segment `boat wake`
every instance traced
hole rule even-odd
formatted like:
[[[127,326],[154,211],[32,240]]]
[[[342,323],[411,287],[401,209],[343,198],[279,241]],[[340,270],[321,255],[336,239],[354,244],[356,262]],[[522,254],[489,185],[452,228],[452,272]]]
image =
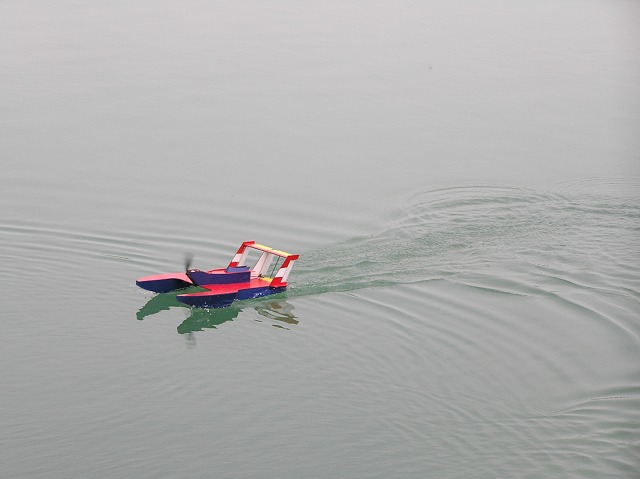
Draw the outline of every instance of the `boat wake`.
[[[444,280],[511,294],[556,294],[571,288],[620,293],[633,300],[639,300],[640,210],[635,184],[621,181],[604,185],[588,182],[563,184],[558,192],[541,192],[523,188],[474,186],[426,190],[414,194],[398,212],[397,219],[376,234],[352,238],[302,253],[289,296],[358,290],[364,288]]]

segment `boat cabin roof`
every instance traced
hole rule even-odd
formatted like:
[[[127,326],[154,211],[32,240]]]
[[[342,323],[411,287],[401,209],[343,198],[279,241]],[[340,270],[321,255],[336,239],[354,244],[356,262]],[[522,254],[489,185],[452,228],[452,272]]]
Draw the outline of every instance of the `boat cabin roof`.
[[[286,257],[297,256],[283,251],[274,249],[268,246],[267,246],[253,242],[243,242],[243,246],[254,249],[272,254],[278,256],[286,258]]]

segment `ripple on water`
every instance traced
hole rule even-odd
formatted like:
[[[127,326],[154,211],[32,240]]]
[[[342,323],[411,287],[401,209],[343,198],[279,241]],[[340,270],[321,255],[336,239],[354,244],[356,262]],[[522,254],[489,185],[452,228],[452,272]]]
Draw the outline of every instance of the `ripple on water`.
[[[307,449],[322,451],[317,456],[305,454],[310,467],[332,457],[341,465],[380,460],[381,474],[416,477],[428,463],[435,477],[448,475],[454,462],[459,475],[514,476],[525,468],[530,475],[584,477],[594,470],[613,476],[631,472],[637,462],[639,358],[637,235],[640,208],[631,195],[599,194],[592,183],[561,188],[561,193],[497,187],[461,187],[417,192],[379,231],[303,250],[286,299],[295,313],[281,315],[290,331],[252,327],[264,319],[279,321],[276,310],[260,302],[228,310],[226,315],[188,313],[167,330],[188,335],[197,334],[209,348],[198,348],[210,367],[183,370],[163,342],[168,336],[148,334],[132,358],[148,373],[148,388],[140,384],[137,370],[116,366],[118,382],[110,384],[114,375],[96,376],[93,369],[115,364],[125,338],[101,314],[100,342],[89,332],[84,336],[101,354],[84,356],[79,338],[54,325],[28,342],[38,345],[44,341],[75,346],[56,358],[15,353],[41,362],[62,381],[73,385],[77,374],[94,388],[80,388],[75,402],[57,401],[57,389],[50,384],[54,422],[43,432],[45,440],[79,416],[83,418],[74,437],[90,437],[107,421],[113,425],[102,438],[115,451],[121,450],[122,433],[134,431],[128,444],[134,449],[155,437],[166,438],[186,420],[210,422],[230,443],[257,445],[259,459],[270,465],[284,454],[304,454]],[[168,258],[179,268],[186,243],[192,243],[196,256],[225,262],[234,246],[229,235],[213,238],[195,233],[186,240],[179,232],[202,214],[175,208],[176,221],[136,233],[123,228],[76,228],[14,221],[0,225],[0,272],[12,281],[6,287],[14,292],[39,286],[44,299],[72,299],[70,309],[99,305],[121,311],[125,308],[119,300],[101,299],[148,271],[167,270]],[[173,302],[159,302],[140,308],[137,296],[126,317],[171,310]],[[246,221],[275,236],[279,227],[252,212]],[[211,439],[207,427],[193,427],[191,445]],[[195,454],[162,438],[153,444],[174,453]],[[244,448],[223,449],[231,464],[242,464]],[[305,223],[293,229],[294,243],[318,228]],[[16,418],[3,424],[31,444]],[[34,390],[43,391],[40,376],[20,380]],[[156,366],[144,361],[153,349],[160,350]],[[116,406],[100,400],[99,393],[106,390]],[[69,452],[74,444],[70,440],[55,451]],[[202,404],[201,398],[215,398],[215,415],[210,403]],[[73,278],[73,288],[61,283],[60,278]],[[88,360],[91,368],[68,367]],[[169,311],[173,321],[184,311]],[[84,316],[74,327],[86,327]],[[10,323],[19,332],[23,323]],[[162,322],[144,321],[144,327]],[[292,207],[291,216],[303,214]]]
[[[638,364],[640,349],[638,343],[630,343],[626,331],[609,328],[607,322],[548,296],[524,296],[485,291],[446,281],[437,281],[417,285],[356,292],[354,300],[361,304],[347,313],[347,319],[357,311],[368,313],[357,325],[369,328],[382,339],[367,346],[376,352],[375,356],[359,348],[350,352],[350,363],[367,362],[367,367],[354,367],[358,371],[369,371],[353,386],[366,388],[362,383],[371,383],[371,390],[384,384],[384,390],[379,392],[381,404],[394,404],[397,408],[380,414],[383,425],[400,444],[424,444],[429,451],[455,452],[458,460],[475,463],[480,456],[488,467],[509,473],[524,465],[543,475],[560,471],[582,454],[591,455],[582,472],[596,470],[617,473],[631,470],[638,454],[629,455],[640,436],[638,417]],[[610,384],[611,378],[626,378],[631,384],[624,389],[613,387],[594,393],[594,385]],[[611,452],[608,458],[593,456],[594,448]]]
[[[541,192],[520,188],[486,187],[456,187],[421,192],[412,196],[393,222],[375,234],[353,238],[304,252],[296,276],[297,294],[311,294],[327,291],[342,291],[378,285],[404,284],[448,277],[454,280],[458,277],[473,274],[483,274],[508,281],[511,275],[531,275],[532,265],[538,264],[557,269],[549,275],[580,283],[593,273],[606,275],[611,288],[638,291],[638,263],[632,260],[638,257],[640,246],[637,230],[640,226],[640,204],[627,203],[621,208],[619,199],[593,195],[584,196]],[[605,282],[593,286],[608,287]],[[530,284],[540,287],[534,280]],[[530,285],[520,282],[524,288]]]

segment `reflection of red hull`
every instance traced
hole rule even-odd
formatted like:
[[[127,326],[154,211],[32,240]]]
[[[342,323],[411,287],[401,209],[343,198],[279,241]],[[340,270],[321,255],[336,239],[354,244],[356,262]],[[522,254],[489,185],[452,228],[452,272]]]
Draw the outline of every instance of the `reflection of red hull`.
[[[185,273],[166,273],[139,278],[136,282],[139,287],[158,293],[164,293],[192,286],[199,286],[207,291],[181,294],[176,296],[177,300],[191,306],[210,308],[229,306],[233,301],[265,296],[282,292],[286,290],[286,281],[293,264],[300,257],[251,242],[243,243],[227,268],[216,269],[208,271],[189,270]],[[253,249],[261,252],[260,258],[253,268],[241,265],[247,258],[247,249]],[[273,279],[263,277],[274,258],[285,258]]]

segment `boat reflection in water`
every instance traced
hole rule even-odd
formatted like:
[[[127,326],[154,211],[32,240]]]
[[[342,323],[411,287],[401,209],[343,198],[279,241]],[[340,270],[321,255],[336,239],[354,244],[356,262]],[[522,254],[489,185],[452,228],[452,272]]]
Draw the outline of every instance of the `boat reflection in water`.
[[[251,306],[259,315],[279,323],[272,324],[274,327],[287,328],[281,324],[292,325],[298,324],[298,320],[293,313],[294,307],[283,299],[256,300],[233,304],[229,307],[213,309],[190,308],[176,299],[177,294],[183,294],[184,290],[173,293],[154,295],[136,314],[137,320],[143,320],[152,315],[174,308],[184,308],[190,311],[189,315],[177,328],[178,334],[186,334],[214,328],[226,322],[234,320],[241,312]]]

